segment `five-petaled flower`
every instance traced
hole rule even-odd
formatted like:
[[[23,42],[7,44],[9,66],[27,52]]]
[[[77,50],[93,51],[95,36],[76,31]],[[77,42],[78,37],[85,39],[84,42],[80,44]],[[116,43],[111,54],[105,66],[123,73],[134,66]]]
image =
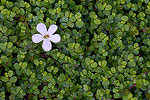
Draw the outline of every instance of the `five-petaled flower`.
[[[46,26],[46,25],[42,23],[39,23],[36,28],[39,33],[42,33],[40,34],[35,34],[32,36],[32,40],[34,43],[38,43],[42,41],[43,41],[42,48],[46,51],[50,51],[52,49],[52,45],[50,41],[54,42],[55,43],[61,42],[60,41],[61,39],[59,34],[54,34],[56,31],[58,27],[56,26],[58,25],[50,25],[49,30],[48,28],[48,32]]]

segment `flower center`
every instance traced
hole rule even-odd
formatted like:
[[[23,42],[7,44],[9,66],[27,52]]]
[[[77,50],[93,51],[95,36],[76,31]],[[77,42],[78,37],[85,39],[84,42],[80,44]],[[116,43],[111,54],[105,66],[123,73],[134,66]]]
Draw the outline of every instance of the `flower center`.
[[[50,36],[48,34],[43,37],[46,39],[50,37]]]

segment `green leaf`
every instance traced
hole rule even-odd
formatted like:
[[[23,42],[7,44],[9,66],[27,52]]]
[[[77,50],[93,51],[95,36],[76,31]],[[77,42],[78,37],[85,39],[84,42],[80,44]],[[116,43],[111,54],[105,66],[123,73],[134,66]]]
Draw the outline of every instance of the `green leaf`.
[[[83,90],[86,91],[88,91],[88,85],[86,84],[83,85]]]
[[[149,0],[143,0],[146,2],[144,3],[149,3]]]
[[[127,97],[129,99],[131,99],[133,96],[130,92]]]
[[[128,31],[129,29],[129,25],[126,24],[125,26],[125,30]]]
[[[17,41],[17,37],[15,36],[9,36],[9,41],[13,43],[15,43]]]
[[[0,49],[5,50],[6,48],[6,44],[4,43],[0,43]]]
[[[118,77],[118,78],[120,81],[124,81],[124,77],[121,73]]]
[[[10,42],[8,42],[7,47],[8,48],[12,48],[13,44]]]
[[[107,65],[107,61],[105,60],[103,60],[102,63],[102,65],[100,66],[105,67]]]
[[[2,63],[2,59],[0,59],[0,65]]]
[[[112,6],[110,5],[106,5],[105,10],[106,10],[108,11],[112,9]]]
[[[92,20],[93,18],[94,20],[95,12],[90,12],[90,17]]]
[[[91,58],[86,58],[85,61],[86,64],[89,65],[91,64],[90,59]]]
[[[1,2],[4,6],[6,4],[6,0],[1,0]]]
[[[111,92],[110,91],[109,89],[106,89],[106,93],[107,95]]]
[[[150,67],[150,62],[148,60],[146,63],[147,68],[148,67]]]
[[[59,7],[56,9],[58,14],[61,12],[61,8]]]
[[[25,62],[23,62],[22,67],[24,70],[27,66],[27,63]]]
[[[147,86],[149,85],[149,82],[150,81],[143,79],[143,83],[145,84],[142,85]]]
[[[70,13],[69,11],[66,11],[65,14],[66,17],[69,17]]]
[[[5,35],[8,29],[7,27],[3,27],[2,31]],[[6,36],[7,36],[7,35],[6,34]]]
[[[61,26],[63,28],[67,28],[67,24],[65,23],[61,23],[60,27]]]
[[[87,71],[88,70],[84,69],[82,71],[84,75],[87,75]]]
[[[74,27],[74,23],[72,22],[67,22],[67,25],[72,28]]]
[[[20,8],[20,14],[23,15],[25,14],[25,10],[22,8]]]
[[[49,0],[50,5],[51,4],[55,2],[55,0]]]
[[[95,62],[94,61],[91,65],[91,67],[95,68],[96,66],[97,68],[97,63]]]
[[[75,43],[68,43],[68,47],[71,49],[73,49],[75,45]]]
[[[94,23],[98,25],[102,22],[97,18],[98,19],[94,19]]]
[[[27,70],[25,71],[27,75],[31,75],[32,73],[33,72],[29,69],[25,69]]]
[[[7,7],[8,8],[12,8],[13,7],[13,3],[11,2],[7,2],[6,8]]]
[[[0,12],[3,14],[7,14],[8,10],[9,9],[4,9]]]
[[[128,16],[123,16],[122,15],[121,20],[126,22],[127,20],[128,22]]]
[[[39,61],[36,59],[35,58],[34,63],[37,67],[39,65]]]
[[[149,45],[150,47],[150,39],[147,39],[147,45]]]
[[[54,74],[56,74],[59,70],[56,66],[53,71]]]
[[[59,94],[56,96],[60,99],[63,99],[63,94]]]
[[[120,94],[119,93],[115,93],[113,96],[115,97],[113,98],[119,98],[120,96]]]
[[[10,82],[15,83],[17,80],[18,79],[14,76],[10,78]]]
[[[115,67],[112,67],[111,70],[112,73],[115,73],[116,71]]]
[[[87,96],[92,97],[93,95],[93,93],[91,92],[87,92]]]
[[[136,66],[136,63],[133,61],[129,61],[128,65],[131,66]]]
[[[103,5],[100,3],[99,2],[97,6],[99,10],[104,10],[104,5]],[[109,6],[108,8],[110,9]]]
[[[71,22],[75,22],[76,20],[76,18],[74,16],[70,18],[69,21]]]
[[[128,56],[128,60],[132,59],[134,56],[134,55],[130,53]]]
[[[17,71],[18,69],[19,71],[20,67],[18,63],[16,63],[15,62],[14,67]]]
[[[150,14],[150,9],[146,9],[145,12],[146,14]]]
[[[65,22],[68,22],[68,18],[65,16],[63,18],[62,16],[62,20]]]
[[[78,19],[82,16],[80,12],[79,12],[75,14],[75,18]]]
[[[13,71],[11,70],[8,71],[8,76],[11,77],[13,76]]]
[[[3,77],[2,75],[1,80],[5,82],[9,81],[8,77],[4,76]]]
[[[6,64],[9,60],[8,60],[7,56],[2,55],[1,57],[2,61]]]
[[[55,15],[55,11],[52,9],[50,9],[48,10],[51,15]]]
[[[76,21],[75,25],[76,23],[76,27],[80,28],[83,27],[83,21]]]

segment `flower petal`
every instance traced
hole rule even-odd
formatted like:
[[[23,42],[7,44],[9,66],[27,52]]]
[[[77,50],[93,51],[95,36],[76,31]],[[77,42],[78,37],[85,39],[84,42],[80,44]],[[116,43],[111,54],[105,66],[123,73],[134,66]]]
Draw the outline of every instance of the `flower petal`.
[[[61,38],[59,34],[55,34],[50,36],[50,40],[55,43],[56,43],[60,42]]]
[[[36,28],[38,32],[42,34],[43,35],[47,33],[47,30],[45,24],[41,23],[39,23]]]
[[[48,30],[48,34],[53,35],[51,34],[55,33],[58,28],[57,25],[51,25]]]
[[[50,51],[52,49],[52,45],[49,39],[44,39],[42,47],[45,51]]]
[[[33,35],[32,36],[32,40],[34,43],[38,43],[42,41],[43,40],[43,36],[40,34],[35,34]]]

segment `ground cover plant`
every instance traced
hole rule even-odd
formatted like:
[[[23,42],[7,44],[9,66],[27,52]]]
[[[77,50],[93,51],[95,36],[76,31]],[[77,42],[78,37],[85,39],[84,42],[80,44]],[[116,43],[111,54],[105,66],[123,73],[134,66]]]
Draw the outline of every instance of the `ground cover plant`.
[[[1,0],[0,3],[0,100],[106,100],[110,99],[117,100],[150,100],[150,71],[149,73],[150,65],[150,0]],[[55,39],[50,36],[51,42],[43,42],[50,37],[46,35],[40,40],[35,40],[35,34],[42,34],[37,28],[40,22],[41,23],[45,24],[47,30],[51,25],[55,25],[56,30],[52,30],[56,37]],[[47,48],[47,43],[49,47]]]

